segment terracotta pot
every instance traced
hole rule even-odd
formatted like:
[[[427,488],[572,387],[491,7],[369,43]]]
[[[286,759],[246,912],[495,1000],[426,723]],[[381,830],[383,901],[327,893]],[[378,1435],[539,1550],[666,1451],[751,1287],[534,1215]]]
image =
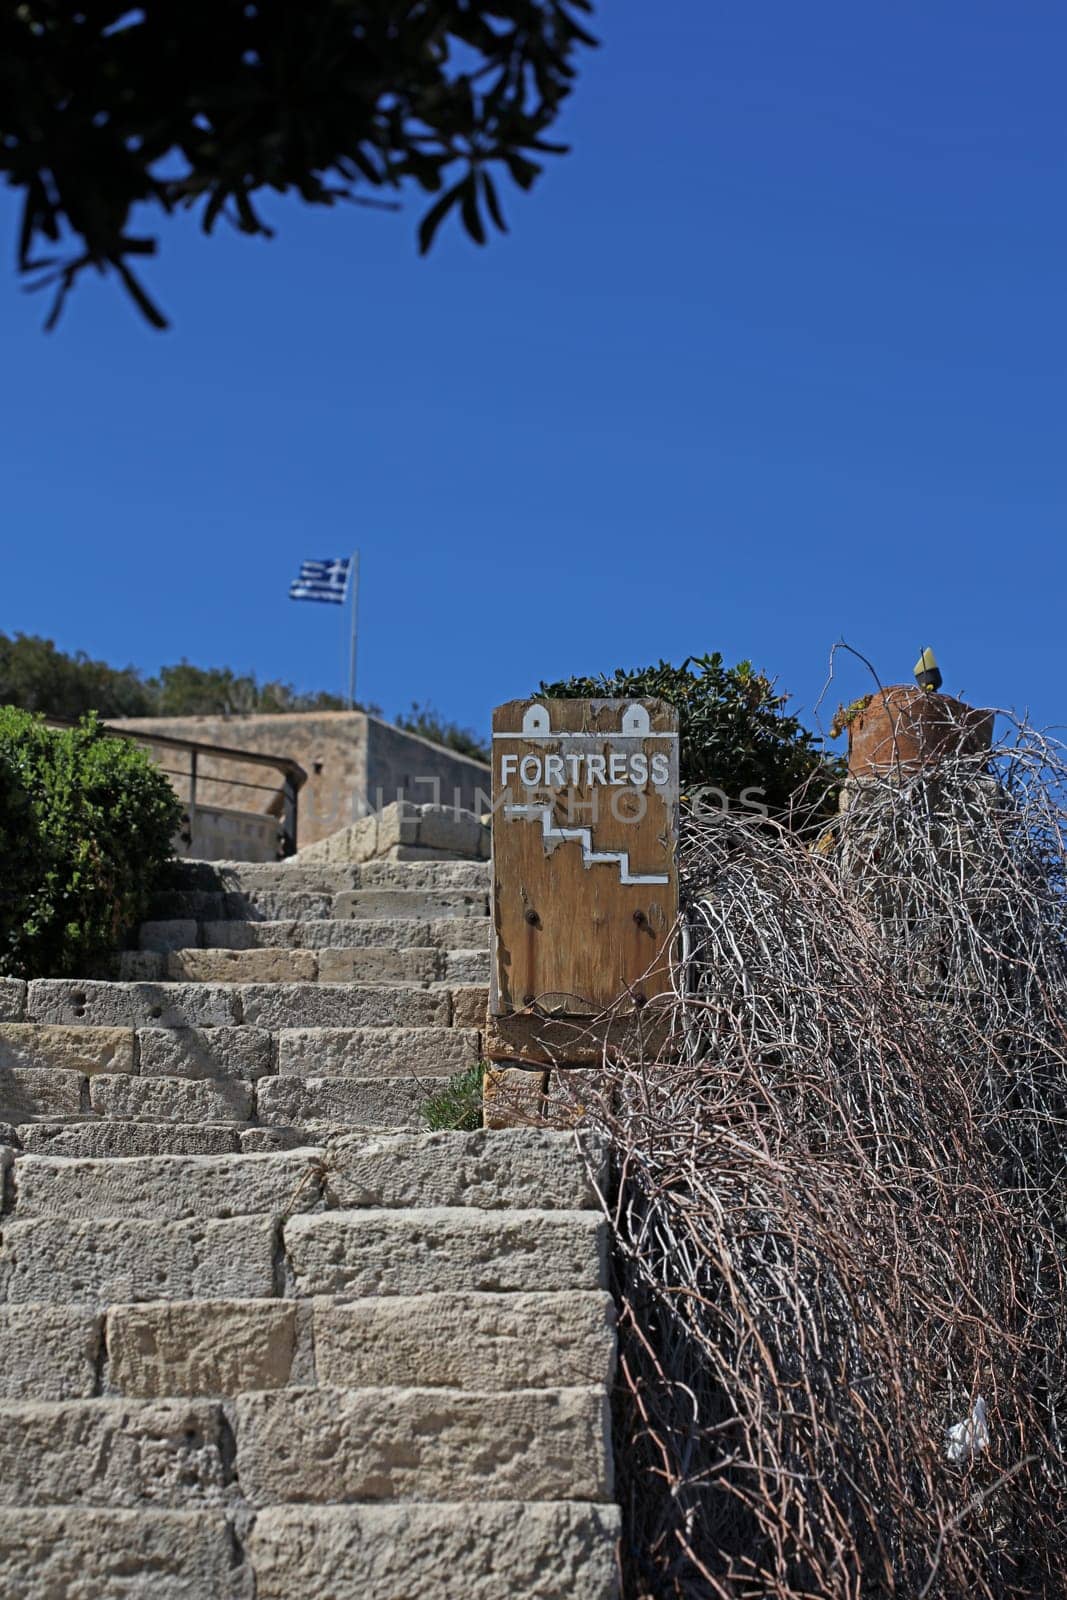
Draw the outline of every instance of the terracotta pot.
[[[902,775],[914,774],[948,754],[965,753],[978,755],[992,747],[994,712],[968,706],[955,698],[900,684],[875,692],[868,706],[849,724],[849,776],[859,778],[898,772]]]

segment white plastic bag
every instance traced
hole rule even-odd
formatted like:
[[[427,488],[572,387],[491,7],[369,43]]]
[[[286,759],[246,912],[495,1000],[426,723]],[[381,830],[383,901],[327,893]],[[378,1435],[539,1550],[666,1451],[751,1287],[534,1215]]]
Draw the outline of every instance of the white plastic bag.
[[[968,1418],[949,1427],[946,1431],[946,1455],[952,1462],[966,1462],[989,1448],[990,1438],[987,1422],[986,1404],[982,1396],[978,1394]]]

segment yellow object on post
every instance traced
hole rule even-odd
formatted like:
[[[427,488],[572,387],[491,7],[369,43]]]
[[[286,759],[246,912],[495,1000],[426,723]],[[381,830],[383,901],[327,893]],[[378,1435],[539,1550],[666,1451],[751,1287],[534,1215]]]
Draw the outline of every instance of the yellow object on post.
[[[941,687],[943,680],[942,675],[938,667],[933,650],[929,647],[925,647],[922,651],[914,669],[914,675],[919,686],[928,692],[937,692]]]

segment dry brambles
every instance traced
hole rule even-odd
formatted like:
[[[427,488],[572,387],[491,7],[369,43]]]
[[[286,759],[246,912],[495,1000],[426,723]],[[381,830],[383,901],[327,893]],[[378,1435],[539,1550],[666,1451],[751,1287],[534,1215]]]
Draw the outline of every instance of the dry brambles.
[[[837,822],[818,839],[731,813],[689,823],[682,854],[686,897],[670,1047],[556,1077],[555,1098],[582,1105],[579,1137],[608,1143],[618,1185],[609,1201],[621,1318],[616,1440],[626,1530],[622,1556],[627,1599],[727,1596],[732,1600],[1048,1597],[1067,1594],[1067,1525],[1062,1425],[1065,1384],[1065,1111],[1067,1107],[1067,751],[1010,718],[1010,736],[988,756],[945,759],[932,774],[862,780]]]

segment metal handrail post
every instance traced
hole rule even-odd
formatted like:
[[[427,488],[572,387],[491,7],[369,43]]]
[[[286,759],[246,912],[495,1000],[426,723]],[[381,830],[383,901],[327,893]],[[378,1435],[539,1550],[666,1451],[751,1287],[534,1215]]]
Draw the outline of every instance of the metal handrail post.
[[[295,854],[297,849],[298,799],[298,786],[289,772],[284,775],[283,792],[283,830],[281,852],[283,858]]]
[[[188,810],[190,841],[191,847],[194,836],[196,808],[198,758],[198,751],[194,748],[191,752],[190,781]]]

